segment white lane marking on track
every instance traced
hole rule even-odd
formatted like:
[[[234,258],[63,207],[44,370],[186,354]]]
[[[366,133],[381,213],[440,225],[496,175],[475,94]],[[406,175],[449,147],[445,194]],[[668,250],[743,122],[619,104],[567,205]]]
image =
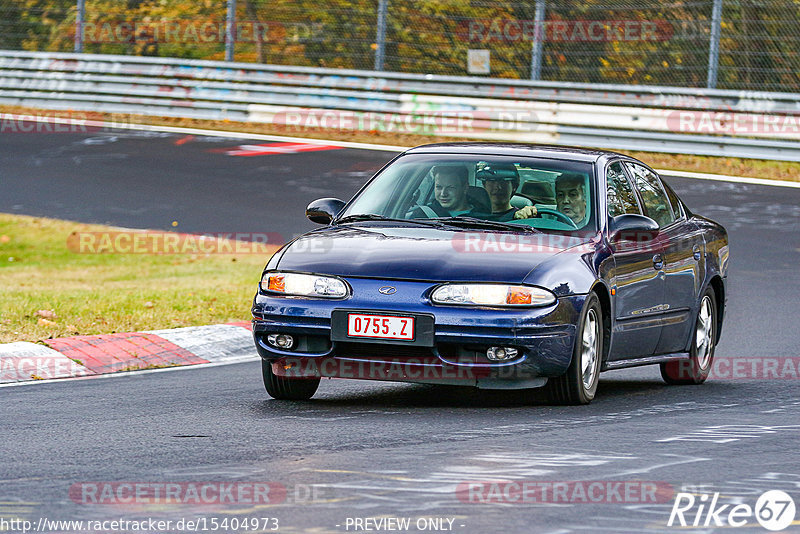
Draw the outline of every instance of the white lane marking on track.
[[[626,420],[636,417],[665,414],[672,414],[677,411],[717,408],[726,408],[737,407],[741,403],[699,403],[695,401],[684,401],[671,404],[655,405],[648,407],[619,412],[614,412],[567,419],[562,418],[546,419],[529,423],[519,423],[511,425],[492,426],[480,428],[455,431],[453,435],[457,437],[479,437],[484,435],[495,437],[525,432],[532,433],[570,426],[610,423]]]
[[[62,383],[66,383],[81,380],[92,380],[118,378],[143,375],[155,373],[179,371],[221,366],[243,363],[251,363],[257,361],[251,356],[247,356],[222,361],[199,364],[153,369],[138,370],[112,373],[88,376],[82,376],[48,380],[40,380],[0,384],[0,388]]]
[[[769,426],[745,424],[738,425],[717,425],[707,427],[683,434],[678,435],[663,439],[655,440],[655,442],[662,443],[679,441],[690,442],[708,442],[722,444],[738,441],[742,439],[755,439],[785,431],[789,431],[800,432],[800,425],[783,425]]]
[[[638,469],[628,470],[618,473],[613,474],[608,478],[613,478],[632,475],[637,475],[645,473],[649,473],[655,470],[665,467],[669,467],[683,464],[706,461],[710,461],[710,458],[686,458],[680,455],[666,455],[669,456],[674,456],[680,459],[679,460],[660,464],[653,465],[649,467]]]
[[[405,146],[387,145],[307,138],[260,134],[180,127],[157,126],[137,124],[117,124],[98,121],[86,121],[85,126],[144,131],[174,133],[240,139],[246,139],[285,142],[293,142],[337,146],[345,148],[393,152],[402,152],[412,147]],[[800,182],[793,182],[745,177],[660,169],[655,169],[659,173],[668,176],[734,182],[768,186],[800,188]],[[44,117],[33,117],[22,115],[8,115],[8,117],[16,120],[23,119],[30,120],[34,122],[69,123],[70,119],[64,119],[60,122],[56,119]]]
[[[714,174],[661,169],[655,169],[660,174],[667,177],[672,176],[716,181],[720,181],[758,185],[796,188],[800,188],[800,182],[796,182],[766,179]]]

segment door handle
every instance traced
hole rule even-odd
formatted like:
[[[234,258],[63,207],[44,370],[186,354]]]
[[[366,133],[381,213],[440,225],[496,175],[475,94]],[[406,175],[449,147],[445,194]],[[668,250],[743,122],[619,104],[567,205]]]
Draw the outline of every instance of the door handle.
[[[698,262],[701,258],[701,250],[699,246],[698,245],[694,245],[692,249],[694,259]]]
[[[661,270],[664,266],[664,262],[661,254],[655,254],[652,259],[653,261],[654,268],[657,270]]]

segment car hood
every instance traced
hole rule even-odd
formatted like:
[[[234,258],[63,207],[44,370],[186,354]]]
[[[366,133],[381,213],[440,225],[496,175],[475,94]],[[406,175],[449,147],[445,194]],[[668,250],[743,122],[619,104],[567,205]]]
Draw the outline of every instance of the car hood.
[[[332,227],[305,234],[288,245],[284,250],[277,265],[280,269],[342,276],[437,281],[485,281],[515,283],[523,282],[527,274],[544,261],[589,240],[576,237],[536,233],[432,228],[407,225],[394,226],[359,223]]]

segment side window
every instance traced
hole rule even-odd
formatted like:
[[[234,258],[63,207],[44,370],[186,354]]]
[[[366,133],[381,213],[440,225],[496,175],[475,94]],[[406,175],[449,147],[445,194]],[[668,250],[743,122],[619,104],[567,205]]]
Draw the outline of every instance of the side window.
[[[607,171],[607,195],[608,213],[609,217],[614,217],[623,214],[641,214],[635,195],[627,178],[622,167],[621,162],[615,162],[608,166]]]
[[[683,211],[681,207],[680,201],[677,196],[668,184],[663,181],[662,178],[662,183],[669,199],[675,219],[679,219],[683,217]]]
[[[644,205],[645,214],[657,222],[661,228],[675,221],[675,216],[667,196],[663,188],[657,175],[647,168],[637,164],[625,162],[634,178],[636,188],[640,195]]]

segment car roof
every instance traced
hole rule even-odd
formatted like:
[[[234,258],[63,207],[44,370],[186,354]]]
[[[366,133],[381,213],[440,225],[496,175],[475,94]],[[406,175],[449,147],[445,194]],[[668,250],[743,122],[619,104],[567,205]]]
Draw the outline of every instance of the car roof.
[[[602,157],[629,157],[611,151],[573,147],[517,143],[462,142],[458,143],[440,143],[423,145],[407,150],[405,154],[445,153],[450,154],[501,155],[561,159],[566,159],[574,161],[595,162]]]

